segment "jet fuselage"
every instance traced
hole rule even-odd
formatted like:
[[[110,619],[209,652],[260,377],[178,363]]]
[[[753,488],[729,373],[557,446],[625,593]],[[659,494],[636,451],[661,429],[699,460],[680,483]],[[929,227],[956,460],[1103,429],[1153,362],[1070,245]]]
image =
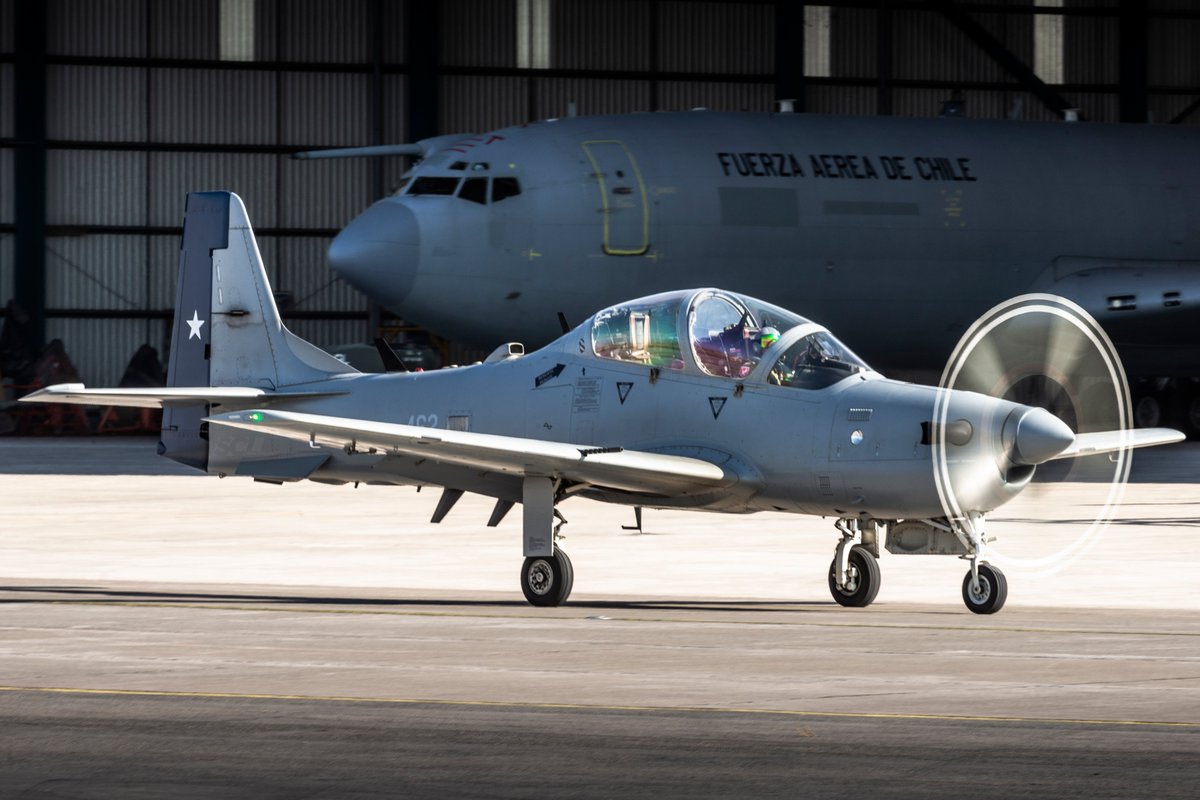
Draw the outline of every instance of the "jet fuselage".
[[[683,285],[717,284],[768,299],[842,331],[845,341],[883,371],[939,371],[961,331],[983,311],[1005,298],[1037,289],[1071,298],[1095,315],[1119,347],[1132,376],[1200,376],[1200,134],[1180,127],[934,119],[867,118],[698,111],[557,119],[468,138],[433,153],[413,169],[403,190],[369,208],[339,235],[329,253],[339,274],[397,314],[457,341],[488,347],[512,337],[537,346],[559,334],[556,311],[575,322],[602,304]]]

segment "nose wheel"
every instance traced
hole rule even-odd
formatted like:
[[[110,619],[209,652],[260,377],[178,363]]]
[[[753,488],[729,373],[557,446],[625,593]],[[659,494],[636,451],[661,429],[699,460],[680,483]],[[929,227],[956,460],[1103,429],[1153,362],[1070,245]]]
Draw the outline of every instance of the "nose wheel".
[[[987,563],[978,563],[977,568],[978,576],[976,581],[974,571],[968,571],[963,581],[962,592],[964,603],[970,611],[979,614],[990,614],[999,611],[1005,603],[1007,594],[1007,582],[1003,572]]]
[[[553,555],[546,557],[530,557],[525,559],[521,570],[521,585],[526,600],[534,606],[547,607],[557,606],[565,602],[570,595],[573,584],[573,567],[565,552],[555,546]]]

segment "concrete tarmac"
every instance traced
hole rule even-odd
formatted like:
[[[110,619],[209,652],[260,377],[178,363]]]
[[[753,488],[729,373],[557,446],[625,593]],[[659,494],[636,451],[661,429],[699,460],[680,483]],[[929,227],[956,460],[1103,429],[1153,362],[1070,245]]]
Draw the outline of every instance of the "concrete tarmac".
[[[1006,515],[1011,605],[993,617],[972,616],[957,597],[964,566],[955,559],[884,557],[881,599],[869,609],[841,609],[829,599],[824,576],[835,541],[829,521],[774,515],[744,517],[647,511],[644,534],[620,530],[633,514],[577,499],[564,506],[577,585],[570,603],[558,609],[531,609],[518,594],[519,517],[484,529],[488,504],[465,498],[441,527],[427,524],[437,493],[373,487],[271,486],[193,475],[153,456],[153,441],[0,441],[0,492],[5,514],[0,551],[0,797],[599,797],[854,796],[905,797],[1194,797],[1200,778],[1200,546],[1193,534],[1200,450],[1190,445],[1139,463],[1113,525],[1076,547],[1098,487],[1068,484],[1033,488],[1034,501]],[[1034,559],[1064,552],[1072,567],[1057,572]]]

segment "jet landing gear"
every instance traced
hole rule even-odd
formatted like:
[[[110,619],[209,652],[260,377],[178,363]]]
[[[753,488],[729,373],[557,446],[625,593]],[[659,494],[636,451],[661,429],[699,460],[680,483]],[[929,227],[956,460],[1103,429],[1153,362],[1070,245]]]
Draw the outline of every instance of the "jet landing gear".
[[[985,561],[987,545],[994,537],[988,538],[985,533],[985,516],[980,513],[969,513],[965,519],[953,521],[951,529],[966,550],[960,557],[970,561],[971,567],[964,578],[962,592],[964,603],[971,612],[978,614],[991,614],[1000,610],[1006,601],[1007,593],[1007,581],[1002,571]]]
[[[534,606],[547,607],[557,606],[566,601],[570,594],[573,584],[573,567],[566,553],[555,546],[553,555],[546,557],[532,557],[526,558],[522,567],[521,578],[522,590],[527,601]]]
[[[984,515],[972,512],[966,518],[953,520],[875,520],[841,519],[835,524],[842,536],[829,570],[829,586],[832,597],[838,604],[848,607],[865,607],[875,599],[880,585],[880,570],[877,561],[881,537],[886,536],[886,550],[895,555],[956,555],[972,563],[963,581],[962,594],[967,609],[978,614],[993,614],[1003,608],[1007,595],[1007,582],[1001,570],[985,561],[989,539],[984,532]]]
[[[963,581],[962,592],[964,602],[971,611],[980,614],[994,613],[1004,606],[1007,594],[1007,583],[1004,574],[997,568],[986,563],[979,563],[976,570],[968,571]]]
[[[534,606],[545,607],[558,606],[567,600],[572,590],[574,573],[570,559],[556,544],[562,538],[560,531],[566,520],[554,506],[560,494],[558,482],[542,477],[526,477],[523,482],[523,516],[524,560],[521,571],[521,587],[526,600]]]
[[[864,607],[873,602],[879,590],[881,575],[877,559],[878,546],[876,536],[876,529],[873,522],[867,523],[865,532],[857,520],[838,520],[836,526],[843,536],[830,567],[829,586],[831,594],[837,603],[846,607]]]

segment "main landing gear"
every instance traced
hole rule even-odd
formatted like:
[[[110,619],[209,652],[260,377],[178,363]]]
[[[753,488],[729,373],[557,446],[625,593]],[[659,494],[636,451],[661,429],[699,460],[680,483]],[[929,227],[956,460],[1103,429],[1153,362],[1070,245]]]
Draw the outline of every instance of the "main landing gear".
[[[560,490],[559,483],[548,478],[528,477],[523,480],[523,519],[524,561],[521,570],[521,587],[526,600],[536,607],[554,607],[567,601],[573,586],[573,567],[567,554],[557,546],[562,537],[560,531],[566,520],[554,505],[568,492]]]
[[[570,594],[573,584],[573,567],[569,558],[565,552],[555,546],[553,555],[544,557],[529,557],[524,560],[521,573],[521,585],[526,600],[534,606],[547,607],[557,606],[566,601]]]
[[[876,527],[872,524],[866,538],[857,520],[840,520],[835,524],[843,537],[837,548],[829,573],[829,587],[834,600],[840,605],[848,607],[864,607],[873,602],[879,590],[881,573],[877,562],[878,546],[875,536]]]
[[[842,519],[835,524],[842,536],[830,567],[828,582],[832,597],[838,604],[847,607],[865,607],[875,600],[880,584],[880,569],[878,563],[880,538],[886,534],[886,549],[893,554],[956,555],[972,563],[963,581],[962,596],[967,609],[978,614],[993,614],[1003,608],[1007,595],[1007,581],[1002,571],[985,560],[988,539],[984,534],[984,517],[973,513],[968,518],[952,522],[945,520],[915,520],[893,521]]]

